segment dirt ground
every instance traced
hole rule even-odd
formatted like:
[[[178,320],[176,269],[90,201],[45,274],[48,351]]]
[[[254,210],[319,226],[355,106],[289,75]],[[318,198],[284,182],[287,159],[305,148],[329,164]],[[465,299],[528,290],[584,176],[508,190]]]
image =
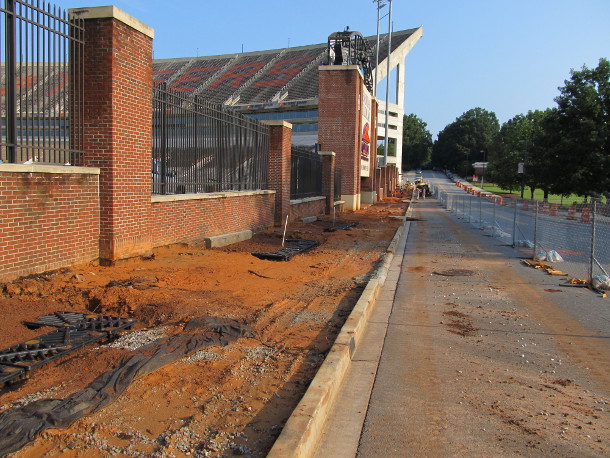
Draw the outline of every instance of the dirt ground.
[[[408,205],[397,198],[358,211],[341,214],[340,222],[358,222],[353,228],[329,232],[323,230],[332,226],[332,220],[289,224],[287,237],[318,240],[321,245],[286,262],[256,259],[250,252],[280,250],[283,232],[279,229],[255,235],[251,240],[218,249],[181,245],[156,249],[152,258],[121,261],[110,267],[90,265],[35,276],[0,285],[0,348],[11,346],[52,330],[48,327],[30,331],[21,323],[55,311],[92,312],[137,319],[136,327],[111,343],[88,347],[30,372],[28,379],[5,386],[1,391],[0,412],[44,398],[62,399],[84,387],[144,345],[160,337],[180,332],[189,318],[209,316],[234,319],[249,325],[254,331],[254,338],[241,338],[231,345],[199,351],[136,380],[121,397],[100,412],[79,420],[67,429],[48,429],[14,456],[110,456],[223,456],[232,455],[265,456],[306,389],[399,225]]]

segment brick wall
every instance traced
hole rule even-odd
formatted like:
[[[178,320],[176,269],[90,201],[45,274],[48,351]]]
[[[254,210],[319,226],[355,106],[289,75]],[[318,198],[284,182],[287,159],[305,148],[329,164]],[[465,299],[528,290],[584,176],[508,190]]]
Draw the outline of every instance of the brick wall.
[[[150,188],[152,117],[152,38],[115,17],[87,17],[102,9],[91,8],[84,16],[86,26],[84,62],[85,166],[99,167],[101,171],[100,182],[101,191],[100,258],[112,261],[121,258],[143,254],[152,247],[151,233],[148,224],[150,217]],[[109,10],[112,16],[116,10]]]
[[[287,213],[289,213],[290,197],[291,159],[292,124],[285,121],[263,121],[263,123],[268,125],[270,130],[270,141],[268,161],[268,187],[276,192],[275,197],[275,224],[281,224]]]
[[[153,198],[151,222],[154,246],[161,246],[176,243],[191,243],[200,241],[207,237],[241,231],[249,229],[256,231],[264,230],[273,227],[274,219],[275,193],[270,191],[256,191],[215,194],[210,194],[171,196],[159,196]]]
[[[319,74],[319,141],[322,151],[331,151],[336,153],[336,167],[342,168],[342,193],[348,195],[355,195],[360,193],[360,126],[361,120],[359,102],[361,95],[362,78],[356,66],[321,66]]]
[[[363,94],[367,90],[358,66],[347,66],[320,66],[319,73],[319,116],[318,121],[319,129],[318,136],[322,151],[332,151],[336,153],[336,166],[342,169],[341,199],[345,202],[345,208],[349,210],[356,210],[360,208],[361,196],[361,191],[373,192],[375,187],[374,179],[361,179],[361,139],[363,128],[362,108]],[[376,139],[377,105],[373,99],[371,106],[371,151],[375,151]],[[374,177],[374,171],[376,166],[375,155],[371,153],[370,160],[371,177]]]
[[[99,255],[98,243],[99,237],[99,171],[89,170],[80,174],[76,168],[72,168],[70,173],[52,172],[64,167],[41,166],[0,165],[0,281],[8,281],[20,276],[52,270],[97,259]]]
[[[304,199],[291,202],[289,216],[289,221],[294,221],[306,217],[322,215],[326,214],[326,198],[315,198],[311,199]]]

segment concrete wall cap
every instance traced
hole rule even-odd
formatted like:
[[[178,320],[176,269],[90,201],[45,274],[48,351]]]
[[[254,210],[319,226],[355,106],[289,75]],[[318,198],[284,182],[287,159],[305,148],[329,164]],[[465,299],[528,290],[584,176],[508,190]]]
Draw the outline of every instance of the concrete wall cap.
[[[290,129],[294,126],[290,123],[286,121],[282,120],[262,120],[261,123],[265,125],[273,127],[276,126],[285,127]]]
[[[336,153],[331,151],[327,151],[323,152],[321,151],[317,153],[321,156],[335,156],[336,154]]]
[[[273,190],[261,190],[259,191],[243,191],[225,192],[211,193],[189,194],[158,195],[152,196],[151,201],[152,203],[171,202],[178,201],[195,200],[220,199],[234,197],[243,197],[259,195],[274,194],[277,192]]]
[[[100,175],[100,168],[92,167],[80,167],[56,165],[26,164],[10,164],[2,163],[0,166],[0,172],[25,173],[38,173],[61,174],[83,174]]]
[[[89,19],[114,18],[124,23],[154,40],[154,29],[147,25],[125,12],[114,6],[100,6],[98,7],[94,7],[72,8],[68,10],[70,18]]]
[[[355,70],[359,70],[360,67],[357,65],[320,65],[319,68],[320,71],[340,71]]]
[[[299,199],[290,200],[290,204],[293,205],[298,205],[306,203],[311,202],[322,200],[324,200],[327,198],[324,196],[317,196],[315,197],[311,197]]]

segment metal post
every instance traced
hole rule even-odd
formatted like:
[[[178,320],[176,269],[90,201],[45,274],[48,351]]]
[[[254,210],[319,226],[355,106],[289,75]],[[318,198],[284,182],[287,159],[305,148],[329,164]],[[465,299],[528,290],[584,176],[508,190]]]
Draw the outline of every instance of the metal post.
[[[160,112],[161,116],[160,124],[161,130],[160,148],[161,156],[161,171],[160,175],[161,183],[161,194],[167,194],[167,162],[168,140],[168,113],[169,109],[168,102],[168,96],[166,83],[161,84],[161,108]]]
[[[513,224],[513,242],[512,246],[515,247],[516,247],[516,239],[517,219],[517,211],[518,203],[516,199],[517,198],[512,198],[515,199],[514,213]]]
[[[537,248],[538,224],[539,214],[539,203],[536,199],[535,204],[535,216],[534,235],[534,239],[533,254],[532,258],[536,258]]]
[[[374,81],[373,96],[376,97],[377,95],[378,73],[379,57],[379,49],[380,39],[379,35],[380,15],[380,11],[383,6],[381,3],[382,0],[374,0],[377,4],[377,34],[376,57],[375,74]]]
[[[17,130],[16,119],[17,115],[16,80],[16,38],[15,33],[16,29],[15,4],[15,0],[5,0],[5,7],[6,11],[5,16],[6,25],[5,30],[5,57],[6,55],[5,70],[6,131],[7,157],[9,163],[16,163],[16,152]]]
[[[389,2],[388,42],[387,55],[386,86],[386,99],[385,114],[386,118],[385,127],[384,159],[384,165],[387,165],[388,161],[387,162],[389,143],[388,139],[389,125],[389,101],[390,79],[390,69],[391,45],[392,23],[392,0],[388,0]]]
[[[492,226],[496,227],[496,211],[497,199],[494,198],[492,202],[493,202],[493,211]]]
[[[469,211],[468,220],[469,224],[471,222],[472,214],[472,197],[470,194],[469,199]]]
[[[482,198],[479,198],[479,223],[480,227],[483,227],[482,214]]]
[[[589,273],[589,277],[588,281],[591,286],[593,279],[595,256],[596,232],[596,206],[597,202],[594,200],[592,204],[592,211],[591,234],[591,243],[590,258]]]

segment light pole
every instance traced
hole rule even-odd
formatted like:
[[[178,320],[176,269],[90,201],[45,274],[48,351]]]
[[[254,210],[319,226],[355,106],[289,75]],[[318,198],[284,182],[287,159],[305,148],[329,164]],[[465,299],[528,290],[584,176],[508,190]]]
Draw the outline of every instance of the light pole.
[[[376,57],[375,74],[374,81],[373,96],[376,97],[377,95],[378,71],[379,57],[379,46],[380,38],[379,34],[380,20],[381,19],[380,14],[381,8],[385,7],[385,3],[381,0],[373,0],[373,3],[377,3],[377,34]]]
[[[387,60],[386,81],[386,102],[385,113],[386,119],[385,126],[384,161],[384,166],[387,165],[387,161],[389,144],[388,138],[389,126],[389,102],[390,80],[390,58],[391,54],[392,22],[392,0],[388,0],[389,2],[388,42],[387,53],[386,62]]]
[[[481,153],[483,156],[482,166],[481,181],[481,189],[484,189],[484,177],[486,170],[487,166],[486,157],[486,152],[482,150]]]
[[[519,142],[525,144],[525,148],[523,162],[519,163],[518,168],[518,174],[521,174],[521,196],[522,200],[524,198],[525,176],[526,163],[527,159],[528,141],[527,139],[525,140],[520,140]]]

